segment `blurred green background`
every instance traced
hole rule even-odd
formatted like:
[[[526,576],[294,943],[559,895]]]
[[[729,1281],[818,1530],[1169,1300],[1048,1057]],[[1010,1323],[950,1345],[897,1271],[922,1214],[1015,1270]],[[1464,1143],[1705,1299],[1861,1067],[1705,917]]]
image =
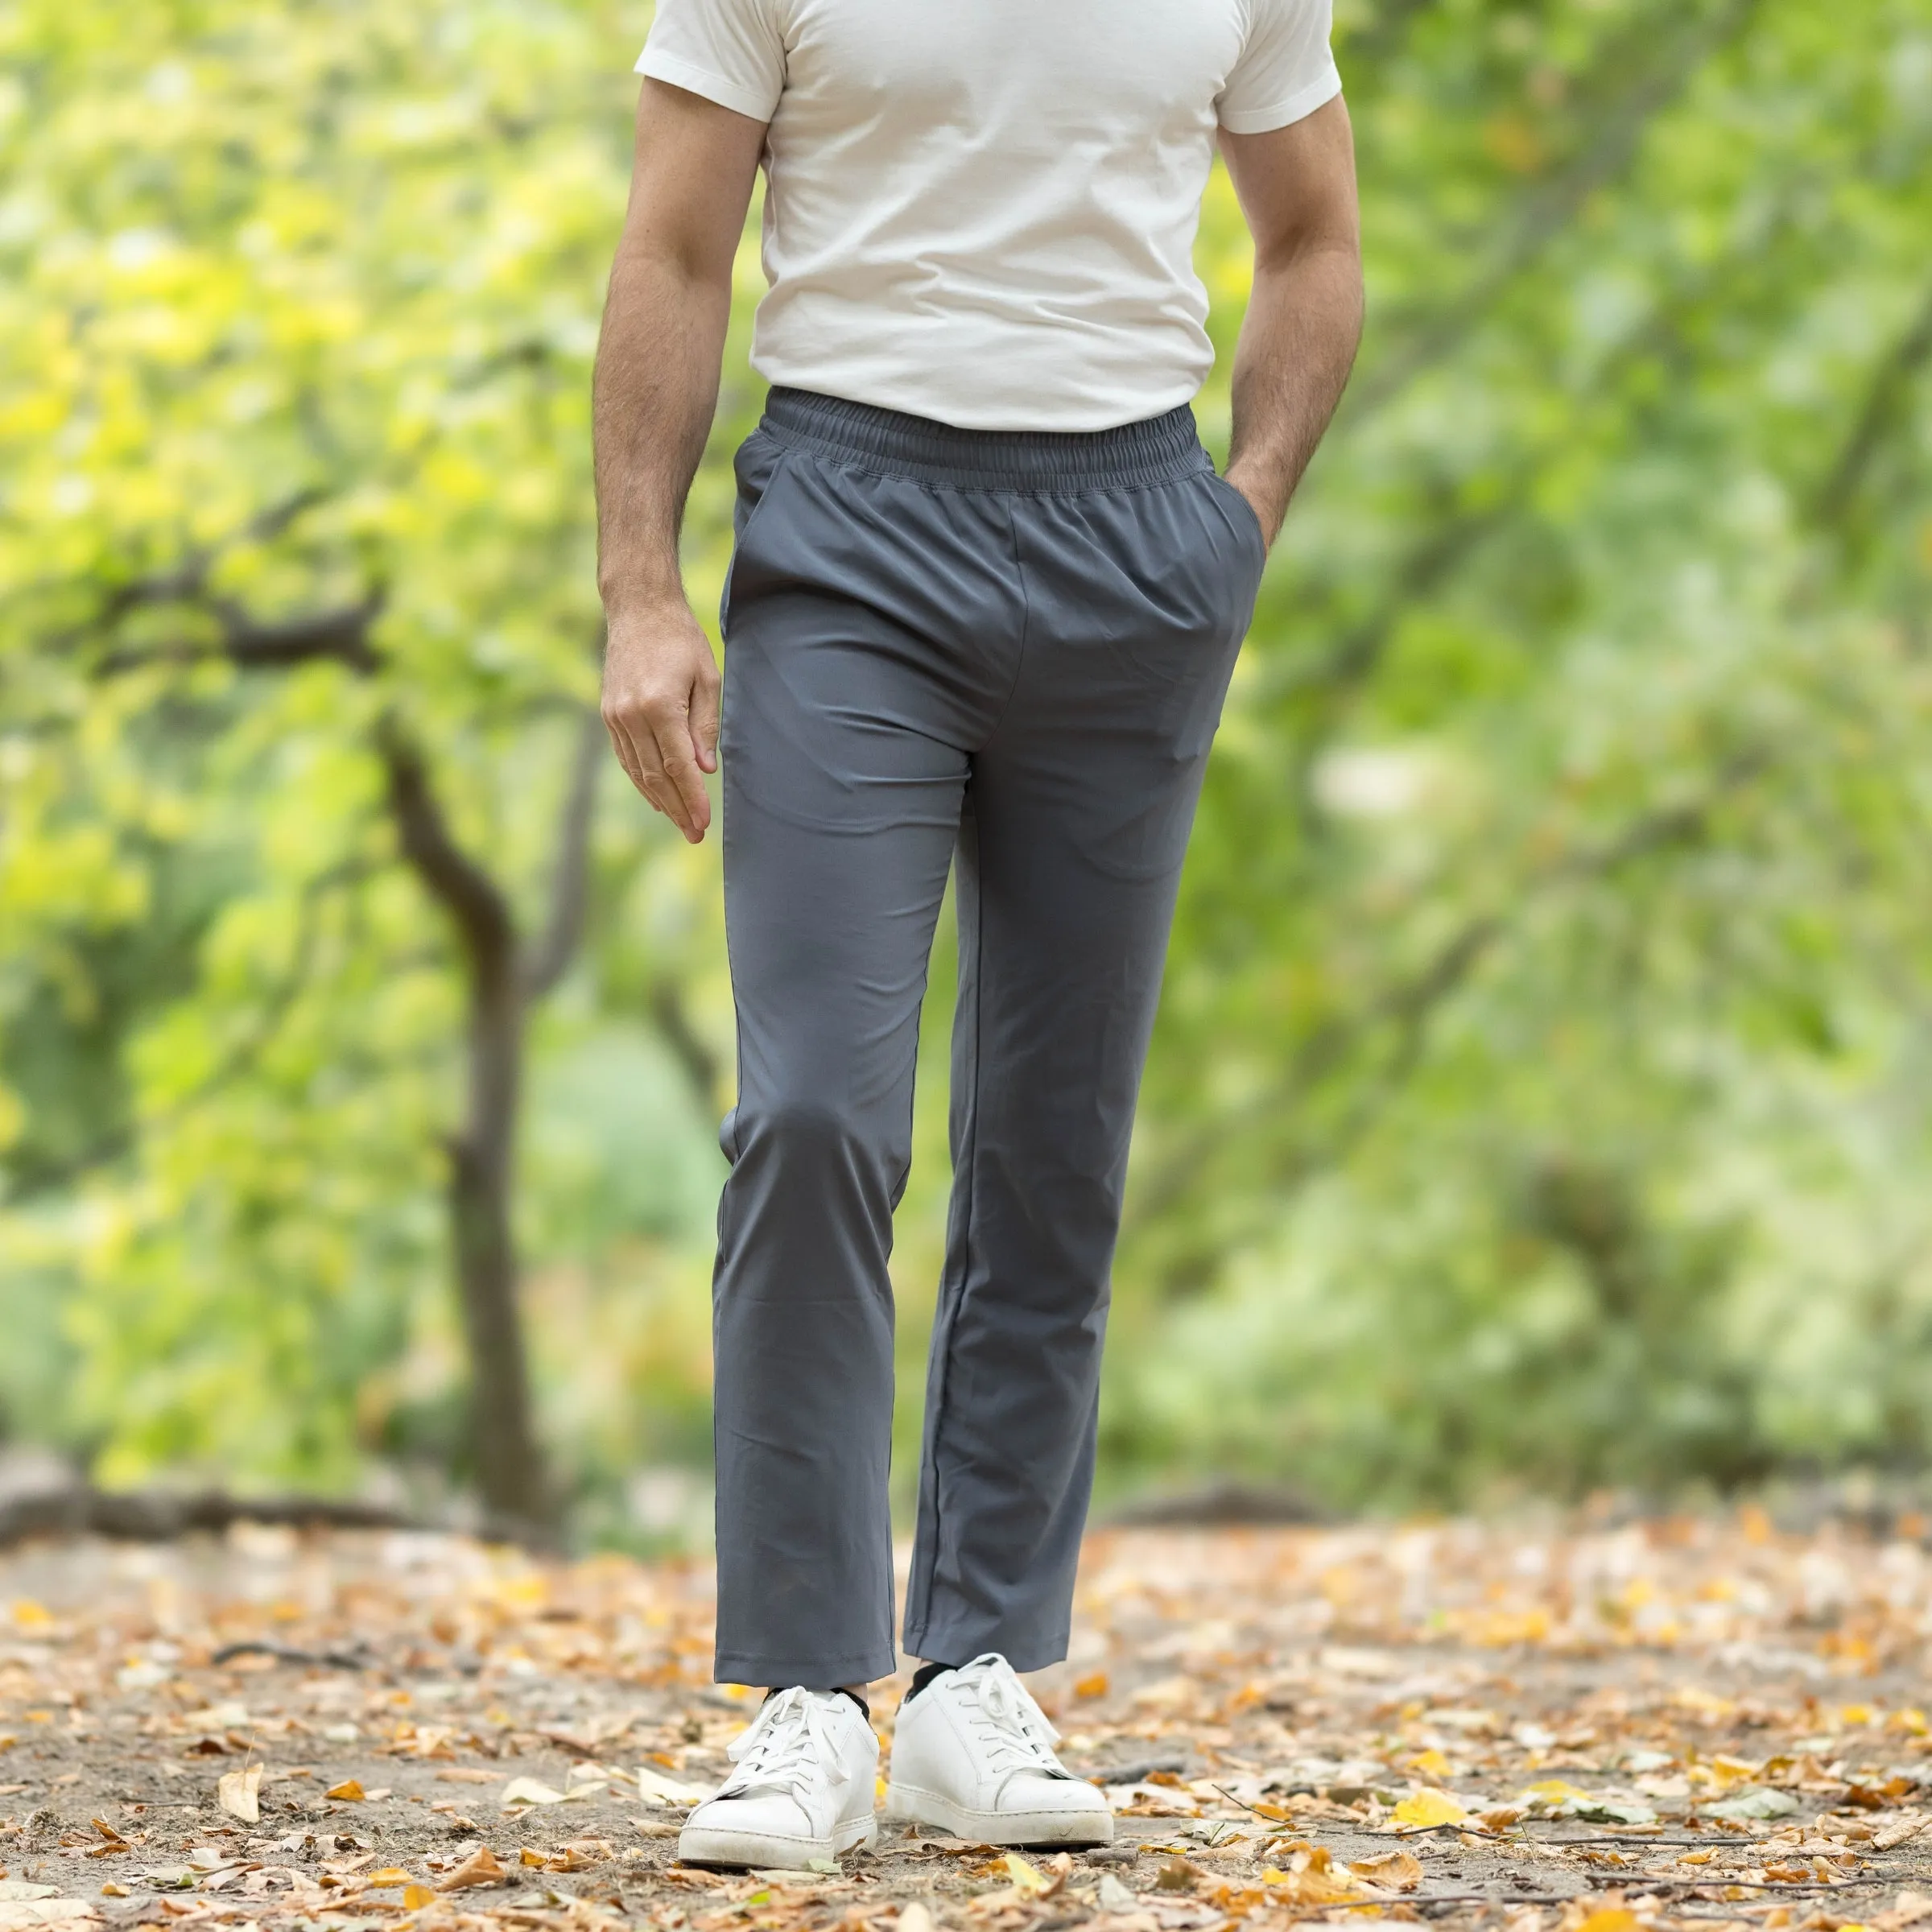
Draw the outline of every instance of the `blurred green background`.
[[[1673,1495],[1815,1469],[1922,1465],[1932,1422],[1932,0],[1337,0],[1337,41],[1360,150],[1370,324],[1356,378],[1269,568],[1203,802],[1137,1140],[1104,1414],[1104,1496],[1223,1475],[1293,1486],[1332,1509],[1443,1507],[1620,1486]],[[492,1414],[585,1539],[634,1542],[701,1532],[708,1426],[709,1241],[733,1042],[714,845],[686,850],[588,744],[598,655],[587,399],[603,286],[625,196],[634,55],[649,19],[636,0],[10,0],[0,31],[0,1427],[122,1484],[166,1476],[394,1493],[434,1505],[476,1487],[448,1183],[509,1101],[479,1088],[478,1043],[522,1050],[514,1224],[540,1453]],[[915,1177],[899,1217],[903,1482],[942,1232],[950,928],[928,1001]],[[762,279],[748,238],[719,418],[687,520],[687,580],[708,623],[729,550],[730,453],[760,407],[745,347]],[[1199,404],[1206,440],[1225,448],[1226,365],[1249,275],[1245,231],[1217,171],[1199,243],[1224,368]]]

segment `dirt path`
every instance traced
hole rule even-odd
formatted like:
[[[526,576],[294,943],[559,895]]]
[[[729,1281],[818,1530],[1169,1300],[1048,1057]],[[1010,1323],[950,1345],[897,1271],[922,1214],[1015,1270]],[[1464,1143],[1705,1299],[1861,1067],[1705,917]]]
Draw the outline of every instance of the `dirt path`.
[[[753,1699],[708,1683],[710,1575],[702,1566],[598,1561],[548,1569],[455,1538],[251,1531],[175,1546],[44,1545],[0,1563],[0,1927],[254,1925],[265,1932],[513,1932],[630,1922],[698,1928],[939,1925],[1039,1932],[1096,1921],[1110,1932],[1217,1932],[1234,1924],[1439,1918],[1516,1932],[1630,1932],[1647,1925],[1932,1927],[1931,1746],[1924,1704],[1932,1560],[1915,1539],[1783,1538],[1749,1517],[1558,1537],[1495,1529],[1114,1534],[1089,1546],[1073,1657],[1035,1682],[1071,1765],[1108,1785],[1120,1825],[1110,1852],[1026,1859],[893,1827],[836,1872],[728,1877],[675,1864],[675,1826],[689,1795],[717,1782]],[[902,1682],[881,1687],[873,1713],[886,1743]]]

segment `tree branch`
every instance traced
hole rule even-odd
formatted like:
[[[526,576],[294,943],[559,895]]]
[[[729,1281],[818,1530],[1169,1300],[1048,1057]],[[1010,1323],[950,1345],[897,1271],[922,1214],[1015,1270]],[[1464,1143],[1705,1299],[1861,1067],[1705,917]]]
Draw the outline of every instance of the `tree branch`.
[[[599,711],[586,709],[580,720],[567,793],[558,828],[551,872],[550,905],[543,932],[522,966],[522,997],[534,1001],[552,990],[568,967],[580,941],[587,912],[590,840],[597,779],[609,758],[609,738]]]
[[[245,1037],[231,1046],[215,1068],[174,1103],[147,1117],[120,1123],[77,1154],[15,1173],[11,1199],[25,1201],[72,1184],[84,1175],[130,1153],[142,1137],[176,1124],[256,1064],[275,1039],[308,980],[320,902],[326,892],[365,877],[369,868],[357,860],[336,865],[304,882],[299,902],[299,921],[289,969],[270,992],[262,1014]]]
[[[1263,681],[1259,696],[1274,700],[1359,684],[1374,672],[1402,619],[1413,605],[1431,595],[1523,503],[1527,486],[1518,486],[1503,498],[1476,511],[1451,512],[1426,532],[1392,571],[1387,596],[1377,607],[1342,636],[1331,649],[1312,663],[1294,662],[1284,667],[1280,675]]]
[[[647,1001],[654,1024],[703,1106],[716,1108],[722,1071],[718,1057],[693,1026],[677,982],[667,977],[653,984]]]
[[[1761,746],[1735,754],[1697,795],[1640,815],[1628,828],[1599,844],[1562,855],[1519,883],[1505,908],[1472,915],[1416,969],[1354,1013],[1319,1026],[1303,1042],[1280,1079],[1223,1118],[1200,1129],[1135,1191],[1133,1220],[1137,1227],[1171,1209],[1197,1179],[1218,1148],[1231,1137],[1248,1138],[1257,1124],[1333,1071],[1364,1039],[1392,1025],[1398,1030],[1389,1059],[1398,1077],[1382,1080],[1366,1112],[1360,1109],[1340,1143],[1352,1145],[1420,1059],[1424,1036],[1436,1013],[1542,898],[1567,886],[1609,875],[1657,851],[1701,840],[1719,806],[1770,768],[1772,754]],[[1325,1154],[1304,1152],[1282,1180],[1299,1179],[1324,1165],[1340,1150],[1333,1143]]]
[[[456,841],[431,786],[425,761],[391,714],[378,720],[375,733],[376,749],[386,774],[387,800],[403,858],[456,926],[473,959],[477,963],[513,961],[518,941],[509,902],[493,877]]]
[[[381,658],[369,634],[385,603],[385,592],[378,586],[354,604],[271,622],[258,621],[231,602],[217,601],[208,605],[221,626],[216,640],[208,642],[191,642],[109,652],[93,666],[96,675],[116,675],[159,663],[187,663],[224,658],[243,669],[289,669],[312,661],[335,661],[363,675],[372,675],[381,667]],[[191,588],[155,601],[183,601],[196,594]]]
[[[1864,477],[1889,433],[1899,424],[1905,390],[1932,357],[1932,290],[1913,323],[1876,367],[1849,435],[1814,497],[1810,510],[1814,520],[1827,529],[1839,526],[1849,514]]]
[[[1636,156],[1644,132],[1653,118],[1684,90],[1711,52],[1744,29],[1759,0],[1731,0],[1708,23],[1690,28],[1629,91],[1605,118],[1595,138],[1553,179],[1527,197],[1515,231],[1491,266],[1410,340],[1356,379],[1344,404],[1344,419],[1351,427],[1392,399],[1402,389],[1459,348],[1509,286],[1536,262],[1593,193],[1624,172]]]
[[[90,621],[57,634],[48,642],[56,649],[70,646],[93,630],[112,625],[134,609],[200,598],[205,594],[208,572],[225,554],[246,543],[265,543],[285,532],[299,517],[333,493],[331,487],[312,483],[262,510],[228,536],[189,551],[173,568],[129,578],[109,586],[99,610]],[[28,588],[51,588],[51,584]]]

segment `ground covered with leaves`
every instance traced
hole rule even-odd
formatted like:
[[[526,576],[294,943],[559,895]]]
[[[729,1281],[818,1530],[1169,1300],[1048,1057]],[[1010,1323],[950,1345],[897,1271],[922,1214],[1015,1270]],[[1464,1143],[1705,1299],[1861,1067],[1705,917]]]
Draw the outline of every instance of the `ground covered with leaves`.
[[[895,1825],[836,1868],[729,1876],[678,1864],[679,1816],[720,1777],[755,1694],[708,1683],[712,1577],[702,1564],[601,1559],[553,1567],[452,1538],[238,1530],[227,1538],[151,1547],[64,1542],[13,1552],[0,1570],[0,1931],[226,1926],[269,1932],[614,1932],[621,1922],[688,1932],[770,1929],[986,1932],[1199,1932],[1395,1919],[1505,1932],[1637,1932],[1638,1927],[1932,1928],[1932,1736],[1922,1708],[1932,1567],[1921,1523],[1785,1535],[1749,1510],[1735,1519],[1538,1530],[1478,1526],[1104,1534],[1087,1551],[1071,1658],[1034,1681],[1072,1766],[1106,1787],[1119,1820],[1113,1847],[1074,1856],[1014,1855]],[[886,1746],[903,1678],[873,1699]]]

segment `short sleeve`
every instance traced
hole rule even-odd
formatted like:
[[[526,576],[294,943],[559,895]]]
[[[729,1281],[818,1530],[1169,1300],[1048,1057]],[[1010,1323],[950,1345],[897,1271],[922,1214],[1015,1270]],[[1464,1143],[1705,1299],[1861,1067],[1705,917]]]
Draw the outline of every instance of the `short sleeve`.
[[[1311,114],[1341,92],[1341,80],[1331,53],[1331,0],[1248,0],[1249,18],[1247,39],[1216,106],[1220,124],[1232,133],[1258,134],[1285,126]]]
[[[782,32],[775,15],[777,0],[660,0],[635,72],[693,93],[762,122],[771,120],[784,85],[786,63]]]

